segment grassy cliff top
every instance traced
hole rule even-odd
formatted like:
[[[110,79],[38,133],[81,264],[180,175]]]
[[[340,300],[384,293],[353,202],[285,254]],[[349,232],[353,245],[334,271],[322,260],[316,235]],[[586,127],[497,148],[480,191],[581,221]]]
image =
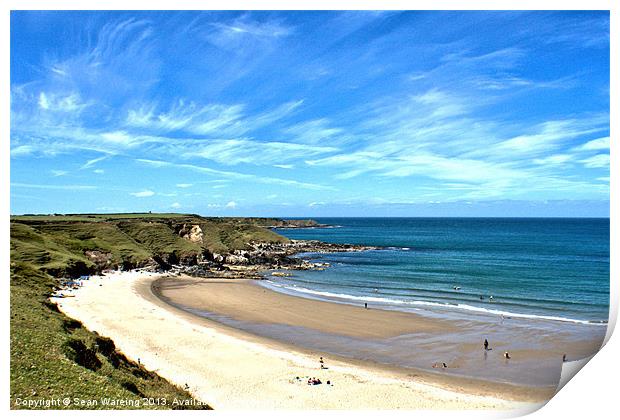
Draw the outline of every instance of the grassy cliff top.
[[[205,252],[226,253],[236,249],[246,249],[250,242],[288,242],[286,238],[262,226],[269,225],[271,219],[207,218],[195,215],[137,213],[129,214],[36,215],[11,216],[11,260],[28,263],[35,269],[55,275],[85,273],[98,271],[102,268],[133,267],[143,265],[154,257],[182,261],[190,261]],[[192,241],[187,238],[192,228],[198,228],[202,239]]]

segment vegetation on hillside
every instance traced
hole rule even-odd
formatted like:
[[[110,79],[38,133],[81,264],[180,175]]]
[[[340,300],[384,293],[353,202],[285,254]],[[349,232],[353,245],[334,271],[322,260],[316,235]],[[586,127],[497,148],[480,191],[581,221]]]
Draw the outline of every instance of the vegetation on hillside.
[[[191,262],[204,255],[246,248],[249,242],[287,242],[286,238],[262,227],[254,220],[235,218],[220,219],[204,218],[194,215],[156,214],[120,214],[116,215],[76,215],[16,216],[11,218],[11,261],[10,300],[11,367],[10,379],[12,408],[36,408],[23,405],[24,401],[63,399],[69,398],[71,404],[48,407],[53,408],[119,408],[112,406],[75,404],[76,400],[99,401],[104,398],[158,402],[166,400],[166,404],[142,405],[133,408],[207,408],[191,401],[191,395],[126,358],[116,350],[113,341],[85,329],[80,323],[65,316],[47,299],[58,285],[60,276],[76,276],[95,273],[107,268],[132,268],[159,262]],[[190,226],[200,226],[202,241],[194,242],[183,236]],[[188,401],[189,405],[172,405],[172,401]]]

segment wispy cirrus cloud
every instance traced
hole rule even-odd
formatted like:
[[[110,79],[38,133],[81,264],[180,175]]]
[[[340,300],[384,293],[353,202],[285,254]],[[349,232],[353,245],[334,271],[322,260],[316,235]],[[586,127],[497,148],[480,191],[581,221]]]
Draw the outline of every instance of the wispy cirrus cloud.
[[[253,19],[250,15],[246,14],[229,21],[218,22],[209,24],[202,30],[207,40],[214,45],[220,48],[229,49],[237,47],[243,42],[253,41],[255,43],[264,43],[288,36],[293,32],[293,28],[276,19],[267,19],[263,20]]]
[[[312,190],[334,190],[335,188],[330,186],[303,182],[287,179],[266,176],[262,176],[237,172],[220,170],[208,167],[189,164],[176,163],[164,161],[144,159],[136,159],[137,162],[158,168],[166,168],[164,167],[183,169],[210,175],[220,176],[234,180],[243,180],[258,183],[269,184],[302,188]]]
[[[292,135],[295,140],[302,143],[314,144],[328,142],[332,144],[337,144],[342,142],[342,138],[347,136],[344,129],[332,126],[331,122],[326,118],[305,121],[289,126],[283,130],[285,134]]]
[[[598,154],[579,161],[584,164],[583,165],[588,168],[608,168],[610,163],[610,156],[607,154]]]
[[[588,151],[605,150],[609,150],[610,146],[610,136],[605,136],[607,137],[603,137],[591,140],[585,143],[575,147],[571,150],[578,151]]]
[[[247,115],[245,106],[241,104],[228,105],[216,104],[200,105],[194,102],[188,102],[180,100],[165,112],[158,112],[156,106],[152,104],[143,106],[137,109],[129,110],[126,120],[127,126],[137,128],[145,129],[149,131],[164,132],[183,131],[195,135],[238,136],[265,126],[293,114],[297,108],[303,104],[303,100],[287,102],[269,111],[257,113],[253,115]]]
[[[260,165],[267,165],[294,160],[332,153],[339,149],[327,146],[315,146],[302,144],[281,142],[265,142],[253,141],[245,139],[236,139],[234,140],[212,140],[207,142],[203,145],[197,145],[193,147],[188,147],[182,156],[187,158],[198,157],[229,165],[235,165],[241,163],[246,163]]]
[[[76,191],[89,190],[94,190],[99,188],[93,185],[66,185],[44,184],[32,184],[28,183],[12,182],[11,187],[19,188],[38,189],[61,190],[72,190]]]

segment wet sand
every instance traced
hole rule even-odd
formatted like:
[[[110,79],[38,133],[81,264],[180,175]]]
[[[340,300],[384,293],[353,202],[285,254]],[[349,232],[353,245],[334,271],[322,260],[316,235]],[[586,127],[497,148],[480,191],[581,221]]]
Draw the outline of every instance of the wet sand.
[[[560,378],[563,354],[567,354],[568,361],[589,356],[601,346],[599,341],[589,338],[582,339],[556,330],[557,325],[533,328],[530,324],[503,322],[477,322],[469,320],[439,319],[415,314],[321,301],[278,293],[257,285],[255,281],[241,280],[180,278],[163,278],[152,283],[153,293],[178,308],[198,316],[217,321],[225,325],[296,347],[330,354],[352,360],[367,362],[388,369],[441,378],[444,383],[459,380],[461,385],[485,388],[490,380],[510,393],[527,399],[551,393]],[[493,350],[486,352],[482,349],[482,341],[488,336]],[[448,368],[432,369],[435,363],[446,363]],[[512,356],[509,361],[502,356],[506,350]]]
[[[150,287],[157,276],[151,273],[129,272],[93,277],[70,298],[54,298],[61,310],[71,317],[82,321],[86,327],[114,340],[118,348],[132,360],[139,359],[145,367],[181,386],[187,385],[194,396],[218,409],[272,409],[276,408],[305,409],[345,408],[352,409],[479,409],[512,410],[513,415],[525,414],[540,406],[550,395],[531,395],[516,393],[495,384],[484,387],[470,386],[469,382],[453,380],[441,382],[441,375],[421,375],[380,368],[370,363],[355,362],[299,348],[234,329],[176,308],[158,298]],[[243,307],[246,314],[265,312],[263,308],[245,304],[241,294],[239,307]],[[189,295],[196,295],[186,285],[168,289]],[[306,384],[307,377],[317,377],[324,381],[322,385],[311,386]],[[317,359],[323,355],[329,369],[321,369]],[[233,309],[234,300],[227,303]]]
[[[256,285],[250,280],[175,278],[163,278],[153,283],[153,289],[157,295],[173,303],[228,316],[241,321],[264,323],[276,323],[304,327],[329,333],[361,338],[387,338],[413,332],[434,332],[439,331],[454,332],[455,328],[450,323],[431,319],[412,314],[381,310],[366,309],[362,306],[358,307],[340,305],[321,301],[305,299],[278,293]]]

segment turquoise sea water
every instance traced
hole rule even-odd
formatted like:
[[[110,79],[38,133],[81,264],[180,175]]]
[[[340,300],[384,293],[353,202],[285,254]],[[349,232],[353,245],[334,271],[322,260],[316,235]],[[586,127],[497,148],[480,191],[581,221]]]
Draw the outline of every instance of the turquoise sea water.
[[[608,322],[610,270],[609,261],[609,219],[445,218],[325,218],[316,220],[335,227],[308,229],[278,229],[279,233],[293,239],[315,239],[328,242],[380,246],[384,249],[362,252],[314,255],[306,254],[310,259],[331,264],[323,271],[296,271],[291,278],[278,278],[264,285],[283,292],[359,305],[365,302],[374,307],[401,310],[419,310],[466,315],[548,320],[584,324]]]

